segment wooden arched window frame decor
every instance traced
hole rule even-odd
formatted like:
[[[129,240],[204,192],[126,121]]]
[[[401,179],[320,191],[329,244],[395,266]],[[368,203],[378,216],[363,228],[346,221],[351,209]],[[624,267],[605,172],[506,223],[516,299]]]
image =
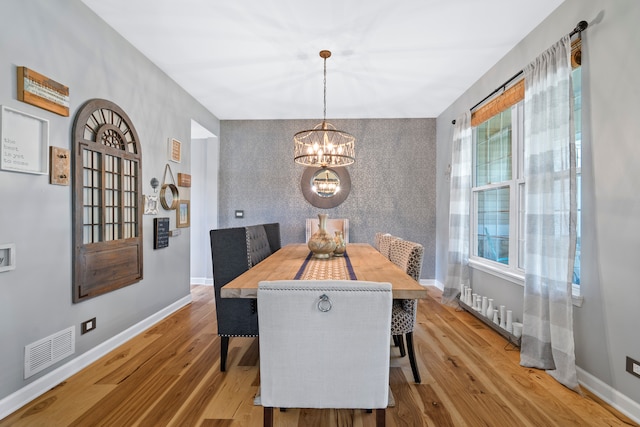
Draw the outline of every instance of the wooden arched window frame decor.
[[[140,141],[131,120],[123,110],[113,102],[101,99],[92,99],[83,105],[75,118],[73,129],[74,178],[73,183],[73,219],[74,265],[73,302],[76,303],[140,281],[143,275],[142,208],[142,193],[141,180],[142,174]]]

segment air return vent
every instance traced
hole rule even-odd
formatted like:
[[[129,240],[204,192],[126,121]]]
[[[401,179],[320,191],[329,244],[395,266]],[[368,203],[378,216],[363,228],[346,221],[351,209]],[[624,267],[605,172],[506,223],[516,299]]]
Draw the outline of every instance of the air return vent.
[[[25,347],[25,362],[24,377],[25,379],[50,366],[70,355],[75,352],[75,329],[73,326],[26,346]]]

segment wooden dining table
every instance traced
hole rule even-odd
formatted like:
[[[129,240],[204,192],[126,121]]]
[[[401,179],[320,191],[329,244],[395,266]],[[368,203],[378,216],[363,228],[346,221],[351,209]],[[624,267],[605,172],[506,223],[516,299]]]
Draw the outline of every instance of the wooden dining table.
[[[404,271],[389,260],[369,244],[359,243],[348,243],[346,251],[346,257],[334,257],[324,260],[319,260],[312,257],[306,244],[294,244],[286,245],[221,288],[221,298],[257,298],[258,282],[266,281],[303,279],[309,275],[302,270],[313,266],[318,270],[323,270],[322,274],[336,270],[345,270],[347,275],[344,279],[380,282],[389,282],[392,286],[393,299],[418,299],[427,297],[427,290]]]

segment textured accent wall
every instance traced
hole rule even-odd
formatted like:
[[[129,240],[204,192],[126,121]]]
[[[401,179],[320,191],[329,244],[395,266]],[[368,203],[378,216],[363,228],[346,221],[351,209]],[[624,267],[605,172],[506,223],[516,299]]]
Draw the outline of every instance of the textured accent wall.
[[[220,122],[219,224],[221,228],[256,224],[266,222],[281,222],[282,244],[305,242],[305,218],[316,218],[318,213],[327,213],[330,218],[348,218],[350,222],[350,242],[373,243],[374,234],[379,231],[386,232],[423,244],[425,251],[421,279],[435,278],[436,176],[436,119],[363,119],[359,120],[330,120],[333,125],[356,136],[356,163],[347,167],[353,184],[348,198],[338,207],[331,209],[319,209],[309,204],[301,192],[300,181],[305,168],[293,162],[293,136],[296,132],[313,127],[318,122],[307,120],[290,120],[262,121],[236,120]],[[244,210],[244,219],[235,219],[234,210]]]

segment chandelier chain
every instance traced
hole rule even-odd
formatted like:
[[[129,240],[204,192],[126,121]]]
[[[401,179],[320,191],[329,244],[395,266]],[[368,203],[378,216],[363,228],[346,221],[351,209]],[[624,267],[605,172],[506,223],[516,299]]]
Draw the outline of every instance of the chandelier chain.
[[[326,56],[324,59],[324,76],[323,80],[324,94],[324,100],[323,117],[323,121],[326,121],[326,75]]]

